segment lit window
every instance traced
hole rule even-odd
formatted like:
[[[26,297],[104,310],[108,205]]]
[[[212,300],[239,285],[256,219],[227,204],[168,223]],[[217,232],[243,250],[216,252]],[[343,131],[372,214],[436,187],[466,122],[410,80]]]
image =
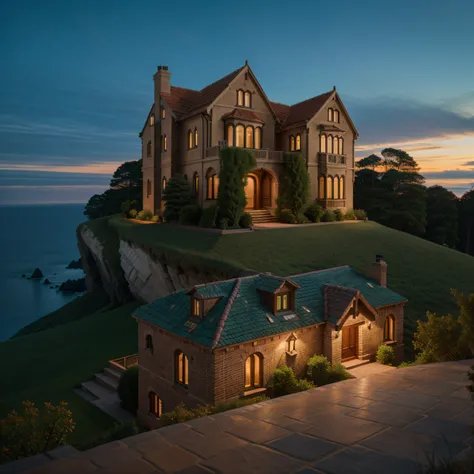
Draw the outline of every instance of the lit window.
[[[336,176],[334,179],[334,199],[340,199],[339,194],[339,178]]]
[[[339,152],[341,155],[344,154],[344,141],[342,137],[340,137],[339,140]]]
[[[193,142],[193,134],[192,130],[188,130],[188,149],[192,149],[194,147]]]
[[[384,328],[384,340],[385,342],[390,341],[394,341],[394,325],[395,321],[393,315],[388,315],[385,321]]]
[[[292,135],[290,135],[289,140],[289,145],[290,151],[294,151],[295,149],[295,137]]]
[[[162,182],[162,190],[164,191],[166,187],[166,183],[167,183],[166,177],[163,177]]]
[[[326,194],[326,198],[329,199],[333,199],[333,180],[331,176],[328,176],[327,179]]]
[[[166,152],[167,150],[167,140],[166,133],[163,137],[163,151]]]
[[[236,134],[236,144],[234,144],[238,147],[244,147],[244,126],[242,125],[237,125],[235,130]]]
[[[197,147],[198,147],[198,132],[197,128],[195,128],[194,133],[194,146]]]
[[[280,311],[287,310],[289,306],[288,305],[289,300],[288,295],[288,293],[284,293],[286,294],[278,295],[276,298],[276,311]]]
[[[328,121],[332,122],[334,119],[333,110],[334,109],[330,108],[328,110]]]
[[[215,175],[214,178],[214,199],[217,199],[218,195],[219,179],[217,175]]]
[[[255,128],[255,141],[254,145],[255,149],[261,149],[262,142],[261,144],[262,138],[262,130],[260,127],[256,127],[258,128]]]
[[[326,145],[327,139],[325,134],[322,134],[320,137],[320,149],[321,153],[326,153]]]
[[[320,176],[319,181],[319,199],[324,199],[325,197],[325,178],[324,176]]]
[[[207,175],[207,199],[210,200],[217,199],[218,193],[218,178],[214,169],[213,170],[212,168],[208,170]]]
[[[338,137],[334,137],[333,140],[333,146],[334,152],[335,154],[339,154],[339,142]]]
[[[160,398],[156,395],[156,393],[150,391],[149,394],[149,412],[159,418],[162,414],[162,402]]]
[[[166,117],[166,111],[164,107],[161,107],[161,115],[162,119],[165,119]]]
[[[246,128],[246,148],[254,148],[254,132],[253,128],[254,127],[248,126]]]
[[[147,156],[151,156],[152,152],[152,146],[151,141],[148,141],[147,146]]]
[[[146,341],[145,339],[146,345],[146,349],[150,351],[151,354],[153,354],[153,340],[151,335],[149,334],[147,335],[146,336]]]
[[[227,143],[229,147],[232,147],[234,144],[234,129],[233,125],[228,125],[227,128]]]
[[[179,351],[176,354],[176,382],[181,384],[188,387],[188,360],[187,356],[185,356],[183,352]]]
[[[239,106],[243,106],[244,104],[244,94],[243,90],[240,90],[240,88],[237,92],[237,105]]]
[[[301,136],[302,135],[298,134],[296,136],[296,142],[295,149],[299,151],[300,149],[301,151]]]
[[[263,356],[258,353],[254,353],[247,358],[245,364],[245,389],[256,388],[262,386],[263,380]]]
[[[244,106],[247,107],[251,108],[251,93],[248,91],[245,92],[244,102]]]
[[[345,199],[345,191],[344,182],[344,178],[345,177],[341,176],[339,182],[339,195],[340,199]]]
[[[200,316],[201,314],[201,305],[200,300],[199,300],[195,298],[193,300],[193,315],[196,316]]]
[[[199,191],[199,176],[197,172],[195,172],[193,176],[193,188],[194,194],[196,194],[197,195]]]
[[[333,137],[330,135],[329,134],[327,141],[327,152],[329,153],[333,153]]]
[[[150,114],[150,120],[149,122],[150,126],[154,126],[155,121],[155,117],[153,113],[151,116]]]
[[[334,112],[334,122],[340,123],[339,122],[339,112],[340,111],[336,110]]]

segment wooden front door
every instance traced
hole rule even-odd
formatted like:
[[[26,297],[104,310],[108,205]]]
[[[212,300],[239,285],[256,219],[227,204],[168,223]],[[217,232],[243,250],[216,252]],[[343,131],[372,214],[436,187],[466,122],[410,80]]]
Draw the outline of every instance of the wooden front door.
[[[252,176],[248,176],[247,183],[245,187],[245,191],[247,202],[246,209],[253,209],[255,208],[256,200],[256,181],[254,177]]]
[[[271,178],[267,172],[263,177],[261,187],[262,207],[271,207],[272,203],[271,191],[272,181],[271,183]]]
[[[350,325],[352,326],[342,327],[342,361],[346,361],[352,359],[357,358],[358,346],[358,337],[359,325]]]

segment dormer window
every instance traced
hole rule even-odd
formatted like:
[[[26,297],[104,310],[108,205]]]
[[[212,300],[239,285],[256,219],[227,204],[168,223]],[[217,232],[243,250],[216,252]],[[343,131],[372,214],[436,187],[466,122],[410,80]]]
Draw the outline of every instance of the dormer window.
[[[284,294],[277,295],[276,298],[276,311],[285,311],[289,309],[289,293],[282,293]]]
[[[201,317],[202,312],[201,314],[202,307],[201,302],[199,299],[193,298],[192,311],[193,316],[197,317]]]

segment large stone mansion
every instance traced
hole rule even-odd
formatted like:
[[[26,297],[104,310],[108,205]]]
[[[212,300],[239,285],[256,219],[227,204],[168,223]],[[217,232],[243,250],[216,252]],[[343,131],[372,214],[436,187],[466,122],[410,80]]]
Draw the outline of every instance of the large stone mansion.
[[[154,102],[141,133],[143,168],[143,208],[159,213],[162,208],[162,193],[168,179],[176,173],[182,173],[191,184],[199,204],[204,207],[217,198],[220,147],[227,146],[243,147],[252,150],[258,167],[249,174],[246,187],[247,209],[275,208],[278,195],[278,178],[282,170],[283,152],[301,152],[306,160],[311,183],[311,198],[326,208],[353,208],[354,146],[358,133],[339,96],[335,89],[291,106],[270,101],[246,61],[244,66],[199,91],[172,86],[170,72],[167,66],[159,66],[154,76]]]

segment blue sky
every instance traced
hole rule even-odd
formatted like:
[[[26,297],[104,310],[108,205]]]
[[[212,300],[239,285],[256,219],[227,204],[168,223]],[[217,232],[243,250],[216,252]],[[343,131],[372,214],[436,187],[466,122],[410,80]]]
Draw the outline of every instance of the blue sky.
[[[419,161],[428,184],[440,183],[460,194],[474,185],[474,1],[406,1],[270,2],[181,2],[84,0],[77,2],[15,0],[0,3],[0,60],[3,68],[0,77],[0,203],[57,202],[84,202],[92,194],[104,191],[117,164],[141,156],[138,135],[153,98],[152,76],[158,64],[168,64],[174,85],[199,89],[241,66],[247,60],[271,100],[292,104],[337,87],[361,135],[357,143],[357,157],[363,157],[386,146],[403,147]]]

